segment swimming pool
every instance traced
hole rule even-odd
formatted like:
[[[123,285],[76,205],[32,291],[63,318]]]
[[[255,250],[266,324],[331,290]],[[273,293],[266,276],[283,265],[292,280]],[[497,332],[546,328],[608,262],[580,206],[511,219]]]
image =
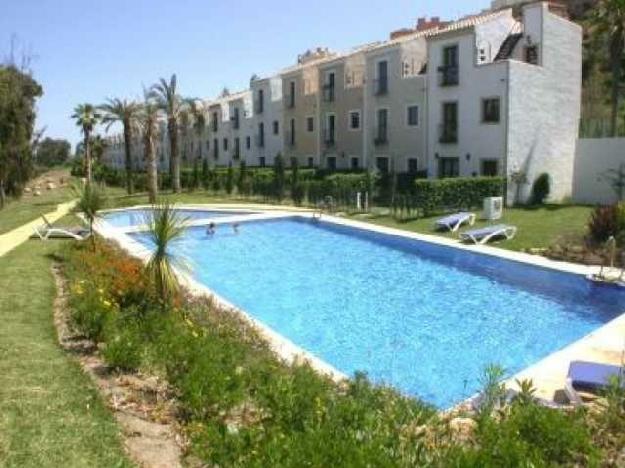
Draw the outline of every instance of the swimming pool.
[[[101,217],[113,227],[121,228],[137,226],[144,224],[147,217],[151,213],[151,209],[127,209],[129,210],[114,211],[106,213]],[[250,214],[250,212],[233,211],[207,210],[176,209],[176,211],[183,218],[190,220],[206,219],[245,214]]]
[[[373,381],[392,385],[405,393],[417,396],[442,408],[448,407],[473,394],[479,387],[479,379],[485,366],[490,363],[501,364],[511,375],[583,336],[625,311],[625,293],[617,289],[593,286],[583,277],[417,240],[323,222],[314,223],[303,218],[294,217],[280,220],[244,223],[238,235],[229,230],[219,230],[212,238],[206,235],[203,228],[188,228],[183,240],[172,247],[174,252],[193,260],[195,278],[293,342],[347,374],[364,370]],[[142,244],[149,246],[146,234],[130,234]]]

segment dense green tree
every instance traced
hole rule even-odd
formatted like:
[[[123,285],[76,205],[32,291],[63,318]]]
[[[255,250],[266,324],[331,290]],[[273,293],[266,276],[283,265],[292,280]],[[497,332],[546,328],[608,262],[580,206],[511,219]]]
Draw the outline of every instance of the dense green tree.
[[[97,109],[93,104],[85,103],[75,107],[72,117],[80,128],[83,134],[85,171],[87,183],[91,182],[93,177],[92,172],[92,161],[91,146],[92,142],[91,135],[101,118],[101,116]]]
[[[125,156],[126,186],[128,194],[132,194],[134,190],[133,182],[132,163],[132,138],[137,126],[138,115],[141,107],[139,103],[117,98],[109,99],[105,103],[100,106],[100,110],[103,112],[102,121],[106,125],[107,131],[114,123],[120,123],[123,129]]]
[[[207,157],[202,160],[202,171],[201,176],[203,188],[208,191],[210,180],[210,171]]]
[[[66,163],[69,159],[71,155],[71,146],[70,142],[64,139],[54,139],[49,137],[42,140],[38,145],[35,158],[37,164],[43,166],[50,167]]]
[[[275,195],[278,200],[282,200],[284,198],[285,182],[285,172],[284,161],[282,156],[279,152],[275,159],[273,169],[274,173]]]
[[[162,78],[157,83],[152,86],[152,95],[156,100],[161,110],[167,115],[167,125],[170,148],[170,166],[172,177],[172,181],[173,191],[178,194],[181,190],[180,175],[180,157],[178,149],[178,142],[179,120],[184,109],[184,105],[183,100],[177,92],[177,79],[174,73],[168,81]]]
[[[36,114],[35,104],[37,99],[43,94],[42,88],[27,71],[22,70],[12,65],[0,65],[0,209],[5,205],[6,195],[20,195],[25,183],[31,175],[33,159],[33,141],[36,136],[34,129]]]
[[[225,188],[228,195],[232,193],[234,186],[234,170],[232,166],[232,163],[229,163],[227,171],[226,176]]]
[[[248,189],[249,179],[248,181],[249,176],[246,163],[243,159],[240,163],[238,178],[237,183],[237,190],[240,195],[247,195],[249,190]]]
[[[617,136],[621,97],[625,88],[625,0],[600,0],[598,4],[593,10],[591,16],[591,33],[598,42],[599,46],[605,51],[605,59],[610,75],[609,85],[611,89],[610,104],[611,108],[610,117],[610,136]]]

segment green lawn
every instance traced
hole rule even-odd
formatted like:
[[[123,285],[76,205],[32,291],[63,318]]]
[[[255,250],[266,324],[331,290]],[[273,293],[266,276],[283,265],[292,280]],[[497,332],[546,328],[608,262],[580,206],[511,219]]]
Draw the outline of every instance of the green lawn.
[[[559,242],[574,242],[581,243],[586,231],[586,224],[592,210],[592,207],[571,205],[547,205],[542,207],[520,208],[505,209],[503,219],[493,222],[512,224],[518,228],[518,232],[514,240],[493,243],[494,246],[512,250],[519,250],[533,248],[544,248]],[[434,216],[408,221],[397,221],[391,216],[387,214],[388,210],[376,209],[373,215],[350,215],[353,219],[410,231],[456,238],[458,234],[441,233],[433,229],[434,221],[442,216]],[[261,198],[244,198],[221,195],[213,195],[203,191],[176,194],[166,193],[164,196],[173,202],[186,203],[262,203]],[[148,203],[146,194],[127,196],[121,188],[107,188],[110,207],[120,207]],[[474,227],[484,226],[490,223],[478,219]],[[481,212],[475,211],[479,218]]]
[[[482,221],[478,219],[474,227],[477,228],[491,224],[505,223],[518,227],[517,236],[512,240],[493,243],[492,245],[511,250],[519,250],[533,248],[544,248],[559,242],[581,242],[585,233],[587,220],[593,208],[582,206],[550,205],[544,207],[534,208],[519,208],[505,209],[503,219],[492,222]],[[386,226],[420,233],[440,235],[451,238],[457,238],[459,233],[442,233],[434,230],[434,221],[442,216],[429,217],[405,222],[398,221],[387,215],[382,215],[367,217],[357,215],[353,218]],[[460,232],[470,228],[463,227]]]
[[[52,261],[50,255],[60,246],[55,242],[30,241],[0,258],[0,373],[0,466],[21,467],[105,467],[131,466],[123,451],[120,440],[120,431],[113,417],[101,400],[89,377],[82,373],[79,365],[58,346],[52,316],[55,287],[50,269]],[[16,219],[3,213],[3,221],[19,224]]]
[[[28,195],[19,200],[10,201],[0,212],[0,234],[7,232],[33,220],[45,213],[55,210],[58,204],[62,203],[74,198],[72,191],[68,186],[64,188],[58,188],[52,191],[43,191],[41,197],[35,197]]]

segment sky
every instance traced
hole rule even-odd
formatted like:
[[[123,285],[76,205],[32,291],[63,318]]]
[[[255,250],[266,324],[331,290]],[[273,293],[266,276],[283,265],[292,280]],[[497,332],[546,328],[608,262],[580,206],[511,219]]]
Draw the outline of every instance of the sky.
[[[294,0],[232,0],[228,1],[198,0],[0,0],[0,58],[6,57],[11,49],[12,36],[16,38],[18,50],[27,50],[33,57],[32,68],[34,76],[43,86],[44,94],[38,104],[38,128],[46,127],[45,135],[54,138],[65,138],[76,144],[81,138],[80,131],[70,117],[75,106],[83,102],[101,104],[109,97],[141,98],[143,85],[149,86],[161,78],[176,73],[180,92],[184,96],[208,99],[215,96],[226,86],[232,91],[246,89],[252,75],[266,76],[295,63],[297,55],[310,48],[321,46],[343,52],[354,46],[388,38],[389,31],[413,26],[417,18],[423,16],[453,19],[488,8],[490,0],[316,0],[309,2]]]

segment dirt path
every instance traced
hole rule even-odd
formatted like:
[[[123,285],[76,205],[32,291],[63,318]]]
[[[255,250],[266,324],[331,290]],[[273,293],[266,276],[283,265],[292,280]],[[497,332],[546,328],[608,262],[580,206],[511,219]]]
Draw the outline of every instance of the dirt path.
[[[182,466],[181,460],[185,443],[176,429],[176,409],[175,402],[167,385],[156,378],[137,374],[122,374],[111,371],[97,354],[97,349],[94,343],[74,333],[69,326],[67,283],[58,265],[52,267],[58,293],[54,305],[54,320],[60,345],[67,351],[75,355],[85,372],[91,377],[122,428],[125,446],[132,460],[140,466],[148,468],[174,468]]]

